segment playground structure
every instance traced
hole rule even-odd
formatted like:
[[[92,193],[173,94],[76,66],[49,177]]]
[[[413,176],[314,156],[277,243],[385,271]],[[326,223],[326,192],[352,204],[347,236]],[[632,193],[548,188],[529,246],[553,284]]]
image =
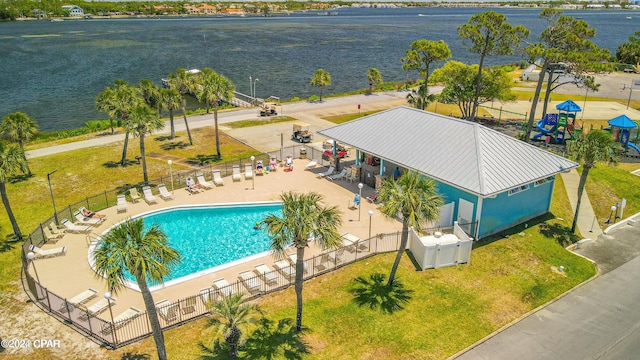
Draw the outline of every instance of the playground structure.
[[[542,120],[538,121],[536,125],[538,129],[539,133],[533,136],[533,140],[537,140],[546,135],[547,142],[551,142],[551,138],[557,144],[562,144],[565,140],[577,138],[582,131],[582,128],[575,128],[576,113],[581,111],[581,107],[571,100],[568,100],[557,105],[556,108],[559,112],[556,114],[549,113],[544,116]]]
[[[610,126],[610,130],[614,137],[616,141],[619,141],[624,149],[625,156],[630,148],[636,151],[639,156],[640,154],[640,149],[637,145],[640,136],[640,132],[637,123],[633,121],[627,116],[623,114],[612,119],[607,122]],[[631,129],[636,129],[635,136],[633,140],[631,140]]]

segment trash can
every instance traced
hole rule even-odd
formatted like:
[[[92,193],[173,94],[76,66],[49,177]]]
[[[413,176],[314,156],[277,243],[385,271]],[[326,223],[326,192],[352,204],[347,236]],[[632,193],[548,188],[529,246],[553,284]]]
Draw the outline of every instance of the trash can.
[[[306,153],[306,149],[305,147],[301,147],[300,150],[300,157],[298,158],[302,159],[306,159],[307,158]]]

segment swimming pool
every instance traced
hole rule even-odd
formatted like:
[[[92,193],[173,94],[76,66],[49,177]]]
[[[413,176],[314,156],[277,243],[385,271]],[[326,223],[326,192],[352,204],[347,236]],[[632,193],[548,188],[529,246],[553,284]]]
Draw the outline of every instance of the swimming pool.
[[[182,262],[173,268],[164,285],[166,286],[211,273],[234,265],[252,258],[263,256],[270,246],[271,239],[264,230],[258,230],[254,229],[255,224],[271,213],[281,216],[282,212],[282,205],[280,202],[254,203],[188,206],[165,209],[140,215],[144,219],[145,227],[149,228],[155,223],[159,224],[162,231],[166,233],[170,244],[182,254]],[[135,284],[135,279],[127,273],[127,278]]]

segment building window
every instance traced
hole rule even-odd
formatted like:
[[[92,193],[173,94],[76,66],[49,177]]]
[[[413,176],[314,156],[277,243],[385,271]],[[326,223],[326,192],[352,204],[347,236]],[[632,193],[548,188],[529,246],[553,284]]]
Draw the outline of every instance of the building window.
[[[550,182],[554,180],[554,176],[551,176],[544,179],[541,179],[535,182],[534,183],[534,187],[536,187],[543,184]]]
[[[509,190],[508,195],[510,196],[520,192],[525,191],[529,189],[529,184],[528,184]]]

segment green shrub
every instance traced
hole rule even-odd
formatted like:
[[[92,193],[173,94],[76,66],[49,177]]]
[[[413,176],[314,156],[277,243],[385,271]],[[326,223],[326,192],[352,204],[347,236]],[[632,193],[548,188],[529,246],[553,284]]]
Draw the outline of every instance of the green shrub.
[[[85,126],[88,130],[88,132],[96,132],[103,131],[109,129],[110,129],[110,121],[108,120],[92,120],[87,122],[86,121]],[[114,121],[114,125],[115,127],[115,123]]]
[[[510,65],[506,65],[508,66],[503,66],[502,69],[504,72],[508,73],[513,71],[515,69]]]
[[[315,101],[319,100],[319,96],[314,94],[315,95],[311,95],[308,99],[308,101]]]

